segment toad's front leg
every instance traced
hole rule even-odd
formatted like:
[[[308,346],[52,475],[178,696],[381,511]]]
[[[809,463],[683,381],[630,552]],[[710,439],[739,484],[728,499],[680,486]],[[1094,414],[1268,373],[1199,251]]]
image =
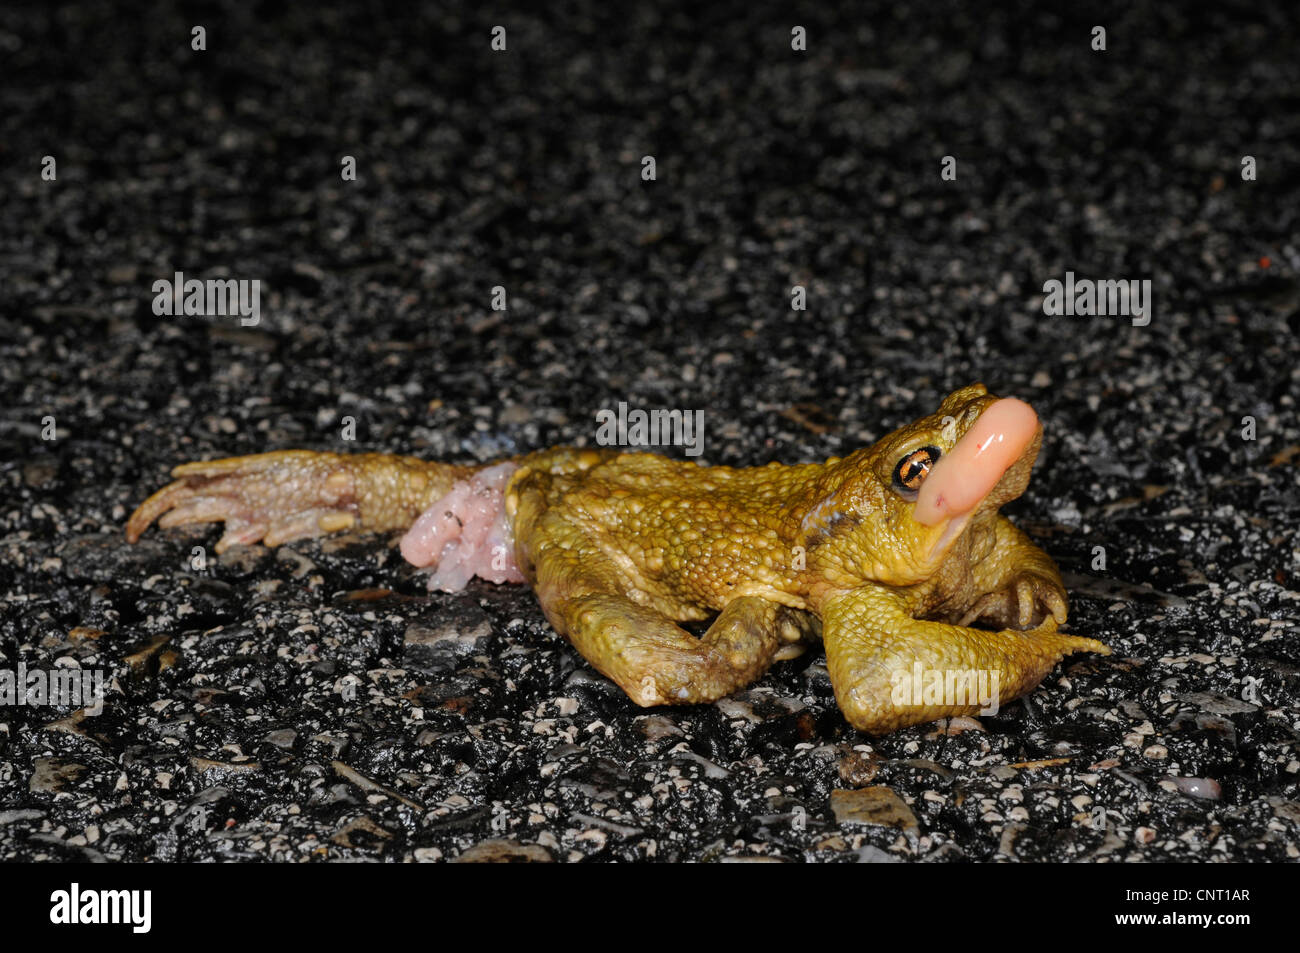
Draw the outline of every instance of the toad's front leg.
[[[960,626],[967,626],[979,619],[998,626],[1028,629],[1038,626],[1049,614],[1059,626],[1066,622],[1068,613],[1068,597],[1055,562],[1004,516],[998,515],[993,524],[993,533],[987,555],[971,564],[970,571],[974,590],[983,594],[972,603],[957,621]]]
[[[1096,640],[1059,634],[1055,618],[1048,614],[1037,627],[1026,631],[1010,629],[994,632],[911,618],[905,598],[896,591],[877,585],[836,591],[823,596],[816,607],[821,617],[829,671],[839,706],[852,725],[865,732],[879,734],[945,717],[975,714],[994,705],[1005,704],[1033,689],[1064,655],[1083,650],[1109,654],[1110,649]]]

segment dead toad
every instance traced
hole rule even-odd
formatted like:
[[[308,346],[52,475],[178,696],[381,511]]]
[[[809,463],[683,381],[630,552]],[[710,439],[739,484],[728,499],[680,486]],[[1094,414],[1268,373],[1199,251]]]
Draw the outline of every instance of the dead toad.
[[[218,549],[261,541],[270,546],[342,530],[405,531],[401,552],[416,565],[437,565],[429,587],[459,590],[473,577],[531,583],[547,619],[593,665],[642,706],[711,702],[756,681],[775,660],[798,655],[806,642],[822,639],[837,702],[852,726],[874,735],[947,716],[975,714],[988,699],[904,691],[920,673],[986,673],[1002,704],[1033,689],[1063,656],[1078,651],[1110,652],[1100,641],[1058,633],[1067,616],[1066,594],[1054,562],[997,511],[1025,490],[1041,441],[1042,427],[1027,403],[992,397],[976,383],[948,395],[936,413],[894,431],[872,446],[822,464],[708,467],[646,453],[566,448],[540,451],[487,467],[457,466],[392,455],[284,451],[179,466],[173,483],[151,496],[132,515],[125,530],[131,543],[158,517],[161,526],[224,520]],[[676,623],[717,614],[705,635],[696,638]]]

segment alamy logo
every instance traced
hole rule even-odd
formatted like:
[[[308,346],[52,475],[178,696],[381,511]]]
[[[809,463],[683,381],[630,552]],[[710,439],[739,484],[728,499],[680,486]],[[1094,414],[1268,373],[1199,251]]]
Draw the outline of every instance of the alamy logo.
[[[619,402],[617,412],[606,408],[595,413],[598,424],[596,443],[601,446],[647,447],[668,446],[682,446],[687,456],[699,456],[702,451],[704,424],[702,410],[689,411],[656,409],[648,412],[637,407],[629,411],[627,402]]]
[[[50,923],[64,925],[87,924],[131,924],[134,933],[148,933],[151,928],[151,890],[82,890],[78,882],[73,882],[68,890],[56,890],[51,895]]]
[[[1000,670],[970,669],[928,669],[917,660],[910,671],[894,671],[891,676],[891,701],[897,707],[965,707],[978,705],[980,715],[996,715],[999,709]]]
[[[171,280],[159,279],[151,285],[155,295],[152,307],[155,315],[207,315],[212,316],[239,315],[241,326],[256,326],[260,321],[260,280],[232,279],[185,279],[183,273],[178,271]]]
[[[38,706],[84,708],[87,715],[99,715],[103,712],[105,672],[101,670],[57,667],[51,670],[36,668],[29,670],[24,662],[20,662],[16,669],[0,669],[0,706]]]
[[[1132,326],[1145,326],[1150,323],[1152,304],[1151,280],[1130,279],[1110,280],[1076,279],[1073,271],[1066,271],[1065,280],[1050,279],[1042,286],[1046,297],[1043,304],[1044,315],[1053,316],[1069,315],[1096,316],[1124,315],[1132,317]]]

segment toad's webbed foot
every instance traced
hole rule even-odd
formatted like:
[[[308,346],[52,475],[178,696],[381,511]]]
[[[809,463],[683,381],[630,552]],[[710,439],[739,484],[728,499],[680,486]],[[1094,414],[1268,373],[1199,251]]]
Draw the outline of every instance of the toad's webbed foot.
[[[1006,629],[996,632],[910,618],[901,595],[882,587],[871,586],[827,595],[820,606],[828,665],[837,700],[849,721],[858,729],[875,735],[944,717],[988,712],[1033,689],[1064,656],[1081,650],[1110,654],[1110,649],[1096,640],[1059,634],[1056,619],[1050,615],[1031,630]]]
[[[1036,628],[1049,616],[1062,626],[1068,619],[1068,597],[1055,562],[1005,517],[998,516],[995,522],[991,551],[970,568],[977,590],[985,594],[975,600],[957,620],[958,626],[968,626],[979,620],[999,627],[1026,630]]]
[[[301,451],[282,451],[181,465],[172,471],[174,481],[145,500],[130,517],[126,529],[127,540],[134,543],[156,518],[163,529],[191,523],[224,522],[224,532],[215,549],[220,553],[231,545],[263,542],[269,546],[347,529],[382,531],[407,528],[427,505],[448,492],[454,483],[472,470],[387,454],[342,454]]]
[[[1025,630],[1036,628],[1049,616],[1058,626],[1066,621],[1068,610],[1067,596],[1058,576],[1047,576],[1031,570],[1014,573],[1007,581],[1005,588],[985,594],[975,602],[959,621],[959,626],[968,626],[981,619],[990,621],[997,625]]]

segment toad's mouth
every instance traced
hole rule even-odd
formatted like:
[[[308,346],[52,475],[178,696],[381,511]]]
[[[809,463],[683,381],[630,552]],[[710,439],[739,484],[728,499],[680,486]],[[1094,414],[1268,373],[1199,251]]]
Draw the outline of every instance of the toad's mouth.
[[[1018,486],[1006,488],[1008,493],[998,504],[1019,495],[1028,479],[1029,456],[1036,456],[1036,441],[1041,429],[1036,412],[1026,402],[1013,398],[1003,398],[992,403],[958,441],[952,450],[939,459],[921,486],[913,512],[916,522],[931,529],[932,539],[924,557],[928,564],[937,564],[956,540],[982,504],[1015,466]],[[1027,465],[1016,468],[1023,460]]]

